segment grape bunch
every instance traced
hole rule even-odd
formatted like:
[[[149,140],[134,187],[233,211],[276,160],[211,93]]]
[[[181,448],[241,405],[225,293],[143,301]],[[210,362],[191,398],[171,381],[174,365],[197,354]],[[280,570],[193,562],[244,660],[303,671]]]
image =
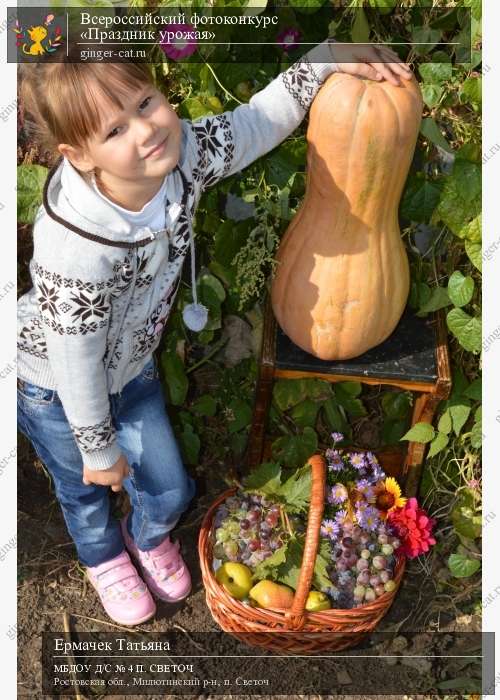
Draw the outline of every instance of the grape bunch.
[[[215,533],[214,557],[223,561],[241,562],[252,568],[268,557],[284,543],[287,534],[281,525],[280,506],[267,500],[263,495],[239,493],[225,501],[217,510],[214,522],[216,528]]]
[[[334,607],[350,609],[373,601],[382,595],[395,590],[394,572],[396,561],[395,552],[401,544],[388,525],[381,524],[374,532],[369,532],[348,521],[342,525],[339,534],[331,544],[332,561],[326,570],[334,587],[328,591],[333,599]]]

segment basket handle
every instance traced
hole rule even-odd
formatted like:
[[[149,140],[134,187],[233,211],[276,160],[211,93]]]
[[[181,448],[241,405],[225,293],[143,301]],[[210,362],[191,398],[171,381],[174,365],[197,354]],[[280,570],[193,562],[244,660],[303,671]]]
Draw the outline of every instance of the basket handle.
[[[311,586],[320,537],[320,529],[324,508],[326,477],[326,464],[324,459],[321,455],[315,454],[307,461],[311,468],[311,474],[312,478],[310,504],[303,556],[299,575],[297,588],[292,606],[285,614],[286,626],[291,629],[301,629],[305,622],[304,609]]]

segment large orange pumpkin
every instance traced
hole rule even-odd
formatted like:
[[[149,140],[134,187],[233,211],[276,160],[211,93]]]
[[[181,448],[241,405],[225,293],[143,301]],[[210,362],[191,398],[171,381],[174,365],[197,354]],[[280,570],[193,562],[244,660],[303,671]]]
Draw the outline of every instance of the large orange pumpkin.
[[[344,74],[334,74],[322,86],[311,107],[308,131],[307,172],[306,194],[302,204],[283,237],[277,256],[278,263],[272,286],[272,305],[278,323],[297,346],[322,359],[333,360],[353,358],[384,341],[395,328],[404,310],[409,290],[409,266],[398,224],[398,206],[414,151],[422,113],[422,97],[416,80],[401,80],[401,88],[386,82],[376,82]]]

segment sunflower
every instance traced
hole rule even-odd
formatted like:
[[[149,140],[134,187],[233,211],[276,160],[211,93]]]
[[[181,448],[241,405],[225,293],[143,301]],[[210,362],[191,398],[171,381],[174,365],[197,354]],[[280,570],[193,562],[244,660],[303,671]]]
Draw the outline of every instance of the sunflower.
[[[383,481],[378,482],[375,488],[375,506],[379,509],[381,518],[386,520],[388,513],[396,509],[403,507],[406,503],[407,499],[401,496],[401,490],[399,485],[394,477],[388,477]]]

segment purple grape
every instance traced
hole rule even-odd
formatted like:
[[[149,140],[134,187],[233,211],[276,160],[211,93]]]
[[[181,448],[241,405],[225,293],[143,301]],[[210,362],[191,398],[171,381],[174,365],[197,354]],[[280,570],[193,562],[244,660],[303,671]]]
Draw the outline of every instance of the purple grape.
[[[368,570],[363,570],[358,574],[357,579],[357,583],[363,586],[367,586],[369,584],[370,580],[370,575]]]
[[[342,544],[344,548],[345,548],[351,549],[354,543],[352,537],[347,536],[342,539]]]
[[[260,549],[261,545],[261,544],[260,540],[255,539],[250,541],[248,546],[251,552],[255,552],[256,550]]]
[[[249,520],[248,519],[244,519],[240,521],[240,526],[242,530],[247,530],[250,528],[251,524]]]
[[[357,560],[356,567],[359,572],[360,572],[364,570],[367,570],[369,566],[368,561],[365,559],[361,558]]]

